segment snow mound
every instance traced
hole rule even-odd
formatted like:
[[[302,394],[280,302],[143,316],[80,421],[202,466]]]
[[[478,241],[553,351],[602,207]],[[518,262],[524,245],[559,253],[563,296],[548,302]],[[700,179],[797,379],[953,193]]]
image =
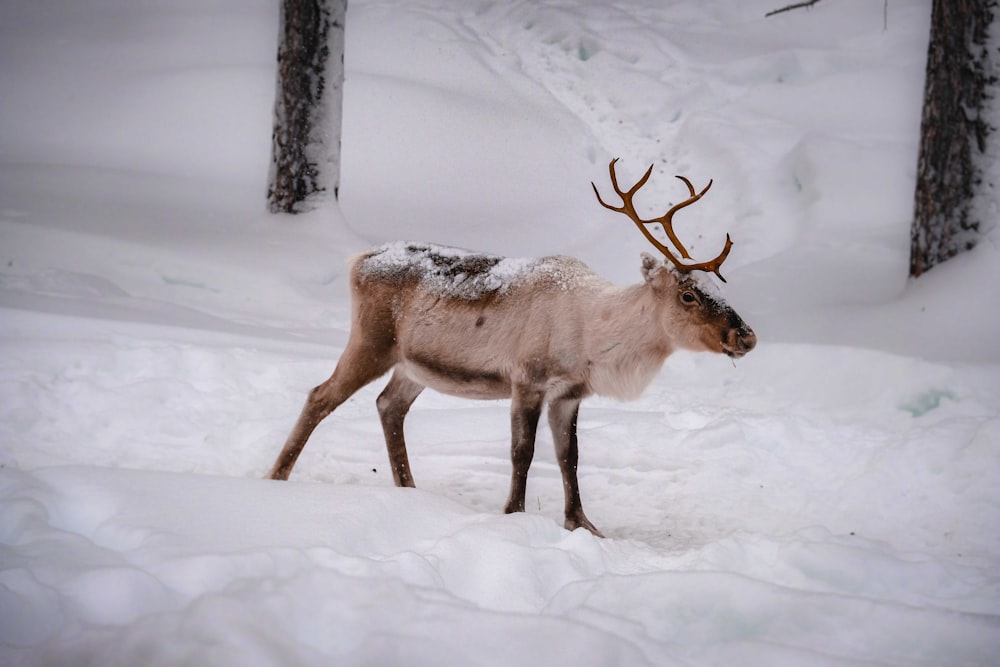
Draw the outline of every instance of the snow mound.
[[[587,3],[352,0],[348,14],[341,202],[294,218],[264,213],[278,18],[273,0],[178,1],[165,6],[115,0],[0,3],[0,663],[6,665],[899,665],[993,665],[1000,654],[1000,345],[1000,259],[995,228],[975,248],[911,283],[905,278],[930,1],[842,0],[763,19],[773,0]],[[675,353],[640,400],[587,399],[579,418],[581,491],[588,514],[609,538],[562,530],[563,491],[550,436],[541,430],[522,515],[501,514],[509,483],[509,405],[423,393],[406,420],[410,459],[419,490],[393,488],[375,405],[380,383],[364,388],[318,428],[289,482],[262,481],[310,389],[331,372],[350,334],[348,258],[398,238],[480,249],[425,269],[454,289],[497,290],[538,265],[500,257],[572,256],[615,284],[638,282],[645,241],[622,218],[599,207],[589,183],[605,184],[612,156],[625,183],[653,164],[653,177],[636,199],[640,214],[660,214],[682,195],[672,175],[715,184],[708,195],[677,218],[677,232],[694,257],[714,257],[729,233],[734,242],[721,294],[755,330],[761,342],[745,359]]]

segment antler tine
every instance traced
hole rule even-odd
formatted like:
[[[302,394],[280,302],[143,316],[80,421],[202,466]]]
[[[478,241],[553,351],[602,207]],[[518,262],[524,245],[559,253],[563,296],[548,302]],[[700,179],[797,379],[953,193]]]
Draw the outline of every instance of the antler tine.
[[[653,220],[661,223],[666,234],[671,241],[678,249],[684,259],[692,259],[686,248],[679,239],[673,229],[672,222],[673,215],[678,211],[698,201],[709,189],[713,183],[711,179],[702,191],[697,193],[689,180],[685,176],[678,175],[675,177],[684,182],[688,189],[690,194],[689,198],[673,206],[662,216]]]
[[[622,191],[618,183],[615,170],[615,165],[619,158],[613,158],[609,165],[610,178],[614,189],[622,200],[622,206],[618,207],[609,204],[603,200],[595,183],[591,183],[599,203],[610,210],[623,214],[633,221],[647,240],[675,265],[678,269],[683,270],[685,265],[677,258],[673,254],[670,249],[658,241],[645,226],[653,221],[646,221],[639,217],[632,201],[633,196],[645,183],[651,175],[653,164],[648,168],[642,178],[627,191]]]
[[[691,196],[693,197],[696,195],[695,190],[689,179],[682,175],[676,175],[675,177],[684,182],[688,189]],[[711,179],[709,185],[703,190],[702,195],[711,185]]]
[[[622,206],[618,207],[605,203],[593,181],[592,186],[599,203],[610,210],[624,214],[633,221],[648,241],[666,257],[679,271],[688,272],[699,270],[714,273],[721,281],[726,282],[719,270],[729,253],[733,244],[728,233],[723,251],[714,259],[704,262],[692,264],[686,264],[676,257],[670,249],[656,239],[646,226],[659,221],[670,240],[679,251],[682,259],[692,259],[672,228],[672,217],[677,211],[698,201],[711,187],[713,179],[697,194],[689,180],[683,176],[677,176],[688,188],[690,197],[670,208],[663,216],[649,220],[642,219],[637,213],[632,200],[634,195],[649,179],[654,165],[649,167],[643,176],[628,191],[622,191],[618,183],[615,168],[618,158],[613,158],[609,164],[609,169],[612,186],[622,200]]]
[[[622,191],[618,183],[615,169],[615,165],[619,158],[613,158],[609,164],[610,180],[615,191],[623,201],[623,207],[615,207],[606,203],[601,197],[596,185],[592,181],[592,186],[599,201],[603,206],[611,210],[625,214],[637,221],[646,222],[639,219],[632,203],[632,197],[648,180],[652,172],[653,165],[650,166],[642,177],[627,191]]]
[[[727,233],[725,245],[722,251],[717,257],[712,260],[696,264],[686,265],[689,270],[701,270],[714,273],[723,283],[727,282],[719,270],[722,264],[728,256],[733,244],[729,234]]]

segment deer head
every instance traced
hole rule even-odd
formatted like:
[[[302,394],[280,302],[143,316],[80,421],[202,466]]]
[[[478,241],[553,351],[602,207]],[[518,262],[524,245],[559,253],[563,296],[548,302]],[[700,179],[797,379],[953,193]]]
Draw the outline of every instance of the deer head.
[[[711,351],[738,358],[752,350],[756,343],[756,337],[752,330],[726,302],[688,275],[696,270],[713,273],[725,282],[719,270],[729,253],[733,244],[728,234],[722,252],[712,260],[701,262],[684,262],[692,258],[673,230],[673,217],[676,212],[698,201],[711,188],[712,180],[698,193],[687,178],[678,176],[686,185],[691,196],[668,209],[660,218],[644,219],[638,215],[633,200],[634,196],[649,179],[653,166],[628,190],[622,190],[618,183],[615,170],[616,158],[609,163],[611,183],[622,201],[622,206],[612,206],[604,201],[595,184],[592,184],[599,203],[606,208],[623,214],[633,221],[646,238],[673,266],[676,271],[670,271],[665,263],[643,252],[642,274],[647,284],[659,295],[664,306],[663,327],[671,338],[689,349]],[[656,239],[647,227],[656,223],[661,224],[676,252]]]

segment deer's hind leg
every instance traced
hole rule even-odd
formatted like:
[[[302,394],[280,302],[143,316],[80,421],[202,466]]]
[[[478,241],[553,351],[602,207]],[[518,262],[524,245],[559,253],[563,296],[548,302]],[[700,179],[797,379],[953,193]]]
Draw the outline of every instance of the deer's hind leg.
[[[527,476],[533,458],[537,426],[543,408],[544,392],[531,386],[520,387],[514,386],[512,394],[511,417],[512,449],[511,447],[512,471],[511,484],[508,499],[504,509],[505,513],[521,512],[525,511],[525,500]]]
[[[298,419],[268,475],[270,479],[287,480],[298,457],[316,426],[354,393],[390,370],[396,362],[394,344],[390,336],[383,340],[373,340],[358,336],[352,335],[344,352],[330,378],[310,391],[306,402]]]
[[[409,465],[403,427],[409,408],[425,387],[409,378],[397,367],[386,387],[378,397],[376,402],[382,425],[395,485],[399,487],[415,487]]]

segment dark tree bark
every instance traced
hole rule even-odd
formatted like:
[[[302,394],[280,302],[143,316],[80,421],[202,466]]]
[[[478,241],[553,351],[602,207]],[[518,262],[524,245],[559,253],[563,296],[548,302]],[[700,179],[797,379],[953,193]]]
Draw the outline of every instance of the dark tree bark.
[[[327,194],[338,195],[342,106],[345,0],[282,0],[281,6],[277,77],[268,195],[269,211],[294,213],[310,209],[315,201]]]
[[[997,29],[993,24],[997,0],[934,0],[926,76],[915,198],[915,213],[911,231],[910,275],[914,277],[976,244],[986,207],[976,205],[976,199],[993,186],[985,157],[988,136],[993,129],[987,121],[988,111],[994,102],[1000,54],[989,48],[988,31]]]

